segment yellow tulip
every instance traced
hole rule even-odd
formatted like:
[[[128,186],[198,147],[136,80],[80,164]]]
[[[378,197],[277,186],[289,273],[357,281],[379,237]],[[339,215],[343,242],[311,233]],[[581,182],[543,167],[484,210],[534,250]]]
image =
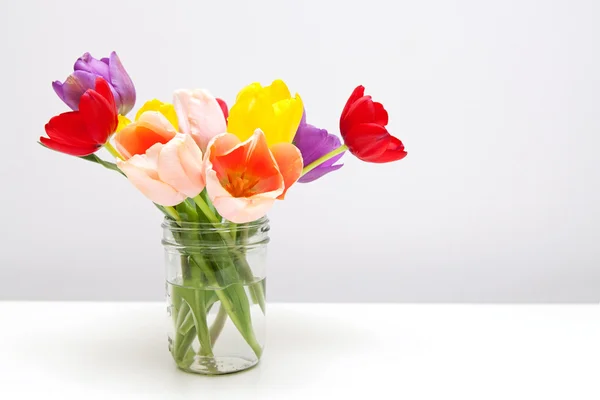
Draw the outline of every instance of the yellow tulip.
[[[143,113],[147,111],[157,111],[164,115],[177,131],[179,130],[178,123],[178,119],[173,104],[163,102],[157,99],[152,99],[154,100],[147,101],[139,110],[136,115],[135,120],[138,120]]]
[[[143,113],[149,111],[156,111],[161,113],[173,126],[177,132],[179,128],[178,125],[178,120],[176,112],[173,104],[163,102],[157,99],[153,99],[148,101],[140,108],[135,117],[135,121],[138,121]],[[126,117],[122,115],[118,115],[118,126],[116,132],[120,131],[124,128],[132,123],[132,121]]]
[[[124,128],[130,124],[131,124],[132,121],[125,116],[121,115],[118,115],[118,125],[116,131],[117,132],[121,131]]]
[[[304,108],[301,98],[297,93],[293,98],[286,84],[281,80],[276,80],[269,86],[264,87],[259,83],[250,84],[239,92],[234,105],[230,109],[228,121],[228,132],[234,134],[243,142],[250,138],[258,128],[264,132],[269,147],[278,143],[292,143],[302,117]]]

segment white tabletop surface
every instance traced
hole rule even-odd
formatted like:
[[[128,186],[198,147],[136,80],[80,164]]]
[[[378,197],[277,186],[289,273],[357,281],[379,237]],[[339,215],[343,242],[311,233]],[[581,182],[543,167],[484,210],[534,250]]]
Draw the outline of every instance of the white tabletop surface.
[[[0,399],[164,399],[272,399],[276,400],[301,399],[475,399],[480,400],[545,399],[600,400],[600,305],[550,305],[538,306],[506,305],[276,304],[269,304],[267,348],[259,366],[243,373],[216,377],[207,377],[184,373],[176,369],[167,350],[165,305],[158,303],[35,303],[0,302]]]

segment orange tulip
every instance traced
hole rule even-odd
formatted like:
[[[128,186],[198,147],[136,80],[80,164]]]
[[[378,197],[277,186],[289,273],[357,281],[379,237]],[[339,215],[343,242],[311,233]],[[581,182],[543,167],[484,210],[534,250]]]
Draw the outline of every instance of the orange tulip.
[[[158,143],[154,144],[143,154],[137,154],[124,161],[117,161],[118,166],[128,178],[132,184],[148,198],[159,205],[172,206],[179,204],[188,197],[195,197],[204,189],[205,185],[201,151],[191,136],[179,133],[166,144]]]
[[[116,133],[114,137],[116,148],[126,160],[137,154],[145,154],[148,149],[157,143],[165,144],[175,137],[177,131],[164,115],[156,111],[146,111],[137,120]]]
[[[196,197],[205,187],[202,152],[191,136],[186,134],[178,133],[164,115],[159,112],[149,111],[142,114],[138,120],[124,128],[115,135],[115,144],[125,159],[117,162],[118,166],[128,178],[133,185],[152,201],[162,206],[172,206],[180,203],[188,197]]]
[[[293,145],[289,143],[279,143],[269,149],[264,133],[258,128],[249,139],[243,142],[236,136],[228,133],[219,135],[212,139],[208,146],[205,158],[206,187],[210,199],[220,214],[229,221],[236,223],[243,223],[253,221],[265,215],[276,199],[283,199],[285,193],[290,186],[297,181],[301,174],[303,165],[300,151]]]

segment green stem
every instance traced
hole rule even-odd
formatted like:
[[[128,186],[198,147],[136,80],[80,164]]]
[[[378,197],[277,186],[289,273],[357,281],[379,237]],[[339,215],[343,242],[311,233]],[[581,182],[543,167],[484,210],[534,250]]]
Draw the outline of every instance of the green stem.
[[[159,206],[158,205],[159,209],[164,210],[165,213],[170,217],[180,223],[181,222],[182,222],[181,218],[175,208],[171,206]]]
[[[179,307],[176,320],[176,325],[178,329],[183,325],[185,320],[188,318],[189,314],[189,305],[185,302],[179,303]]]
[[[240,243],[240,250],[245,256],[245,247],[243,247],[247,244],[248,240],[248,235],[249,235],[248,231],[249,229],[247,225],[244,225],[241,230],[237,237],[237,239]]]
[[[263,349],[257,341],[253,331],[250,316],[250,309],[244,289],[242,285],[235,283],[226,287],[215,290],[216,295],[221,303],[221,307],[223,307],[238,330],[255,353],[260,358]],[[210,286],[220,287],[215,274],[209,267],[203,263],[197,261],[195,255],[190,258],[201,268],[209,281]]]
[[[186,334],[193,326],[194,328],[194,320],[193,316],[191,312],[189,312],[185,318],[181,323],[177,325],[177,332],[182,335]],[[188,307],[186,302],[183,303]]]
[[[250,310],[250,306],[243,286],[239,284],[234,284],[225,289],[216,291],[218,295],[222,292],[227,292],[228,296],[224,293],[220,297],[221,303],[226,309],[228,314],[234,323],[258,358],[260,358],[262,354],[262,347],[258,342],[255,335],[252,324]],[[230,299],[237,302],[234,303],[230,302]],[[239,315],[235,313],[239,309]],[[231,317],[235,314],[235,319]],[[225,304],[223,301],[225,299]]]
[[[188,199],[186,199],[183,203],[186,211],[194,222],[198,220],[198,216],[196,208],[193,202]]]
[[[255,353],[259,359],[262,353],[262,348],[256,339],[252,326],[250,312],[250,308],[246,294],[242,285],[235,283],[222,289],[215,291],[223,307],[238,330]],[[215,227],[221,223],[216,215],[202,197],[199,195],[192,199],[198,207]],[[220,287],[215,274],[209,266],[205,265],[202,261],[198,262],[193,254],[192,256],[193,261],[202,269],[210,284],[216,287]],[[215,229],[232,252],[236,251],[235,247],[235,243],[229,235],[219,229]],[[247,269],[250,269],[246,262]]]
[[[175,358],[178,362],[182,360],[184,355],[187,351],[192,342],[189,339],[189,331],[185,332],[181,332],[180,329],[184,322],[190,315],[190,309],[187,302],[181,302],[178,309],[176,318],[175,327],[175,332],[173,345],[172,352]],[[195,335],[195,330],[193,335],[192,333],[192,339]]]
[[[199,355],[203,356],[214,357],[207,323],[207,311],[204,293],[200,290],[180,287],[173,287],[173,295],[180,299],[181,304],[177,318],[176,327],[175,353],[178,357],[178,361],[182,360],[193,340],[189,341],[189,332],[192,331],[192,336],[197,336],[200,346],[199,351]],[[192,320],[190,325],[190,319]]]
[[[319,158],[302,169],[302,176],[306,174],[326,161],[347,150],[348,150],[348,147],[344,144],[330,152]]]
[[[248,242],[248,226],[244,223],[238,231],[237,238],[236,237],[238,249],[236,254],[234,252],[236,265],[238,266],[238,272],[244,281],[250,283],[248,287],[252,302],[259,305],[264,315],[266,311],[265,306],[265,297],[263,284],[261,280],[256,281],[252,271],[246,260],[246,255],[245,248]]]
[[[119,173],[124,176],[126,175],[116,166],[116,164],[100,159],[99,157],[94,154],[88,154],[90,155],[78,157],[80,158],[91,162],[92,162],[96,163],[110,170],[112,170]],[[40,142],[38,142],[39,144],[48,149],[53,151],[57,151],[52,149],[51,149]]]
[[[237,229],[237,225],[235,223],[231,223],[230,226],[230,230],[232,239],[235,244],[236,239]]]
[[[87,156],[79,157],[79,158],[92,162],[96,163],[110,170],[117,172],[123,176],[125,176],[125,175],[115,164],[101,159],[97,156],[95,154],[91,154]]]
[[[216,317],[213,324],[210,328],[210,335],[211,343],[214,347],[216,341],[221,333],[225,325],[227,318],[227,313],[224,307],[220,306]]]
[[[190,329],[186,326],[189,324],[189,316],[183,319],[178,318],[176,325],[177,339],[182,335],[181,343],[189,347],[193,341],[188,340],[192,331],[197,337],[200,345],[199,354],[200,356],[214,357],[208,328],[207,317],[207,302],[203,291],[199,290],[201,277],[196,268],[192,269],[186,259],[187,271],[184,278],[184,287],[173,286],[173,295],[180,301],[182,310],[186,304],[193,319],[195,329]],[[181,217],[175,208],[166,206],[157,206],[163,210],[181,225]],[[182,361],[189,350],[179,347],[175,353],[179,361]],[[191,255],[196,265],[205,263],[204,258],[198,254],[199,260]]]
[[[207,203],[208,206],[213,212],[219,221],[222,219],[220,215],[210,200],[208,195],[207,190],[203,190],[200,194],[199,196],[201,196],[203,200]]]
[[[243,279],[247,282],[254,282],[254,277],[252,271],[245,258],[244,254],[237,250],[235,240],[235,233],[232,232],[232,236],[229,235],[221,230],[216,226],[221,223],[202,197],[199,195],[192,199],[215,227],[218,233],[222,238],[225,244],[229,247],[231,252],[234,256],[234,262],[238,267]],[[261,285],[252,284],[250,287],[251,295],[254,302],[259,304],[264,314],[266,308],[265,303],[265,298],[263,289]]]
[[[123,156],[114,148],[110,142],[111,141],[107,141],[104,145],[104,146],[108,152],[116,158],[116,159],[125,160]]]
[[[241,277],[244,282],[249,284],[248,286],[251,298],[254,303],[259,305],[264,315],[266,312],[266,302],[262,280],[256,281],[252,270],[247,261],[243,252],[236,249],[232,251],[234,262]],[[242,230],[242,232],[246,231],[246,235],[241,235],[240,245],[242,249],[247,243],[247,230]]]
[[[177,364],[181,366],[180,364],[185,358],[196,336],[196,331],[195,327],[191,328],[182,338],[180,346],[176,348],[175,357]]]
[[[216,215],[201,196],[199,195],[195,197],[194,196],[193,200],[195,203],[209,220],[210,220],[211,223],[215,224],[219,224],[220,222]]]
[[[188,260],[187,264],[188,268],[188,277],[183,279],[184,287],[174,287],[174,293],[182,299],[182,303],[187,303],[191,311],[198,340],[200,345],[199,352],[199,356],[204,356],[213,357],[212,348],[208,329],[207,312],[208,305],[206,301],[205,292],[200,288],[203,286],[201,270],[198,268],[192,268]],[[190,256],[196,264],[201,263],[206,264],[206,261],[202,255],[198,253],[197,258]]]
[[[206,305],[204,295],[201,290],[193,289],[191,290],[194,294],[193,298],[183,298],[188,304],[191,310],[196,328],[197,335],[200,345],[200,350],[199,355],[213,357],[212,348],[207,324]]]

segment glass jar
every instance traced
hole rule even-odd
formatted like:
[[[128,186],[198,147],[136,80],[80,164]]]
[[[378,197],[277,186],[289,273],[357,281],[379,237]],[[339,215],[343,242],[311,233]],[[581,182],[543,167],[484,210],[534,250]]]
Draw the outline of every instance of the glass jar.
[[[163,223],[163,243],[165,251],[167,300],[169,320],[169,349],[178,367],[185,371],[203,374],[224,374],[244,370],[257,364],[262,354],[265,336],[265,276],[269,225],[268,218],[264,217],[256,221],[242,224],[224,223],[201,223],[179,222],[166,218]]]

